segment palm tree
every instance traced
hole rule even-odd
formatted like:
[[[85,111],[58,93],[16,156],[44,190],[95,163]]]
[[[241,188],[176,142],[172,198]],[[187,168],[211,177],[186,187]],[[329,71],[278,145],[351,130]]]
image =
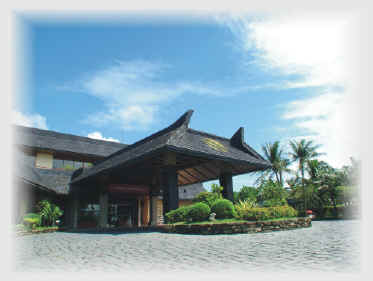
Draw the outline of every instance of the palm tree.
[[[272,174],[271,176],[275,175],[277,183],[283,186],[283,173],[289,171],[288,167],[290,164],[290,160],[283,157],[283,151],[280,146],[280,142],[278,141],[273,142],[275,143],[268,143],[264,145],[262,145],[262,149],[265,157],[272,165],[271,170]]]
[[[306,162],[319,156],[323,154],[316,151],[319,147],[319,145],[314,145],[313,141],[311,140],[302,139],[298,141],[290,141],[290,145],[291,149],[290,155],[293,161],[298,161],[299,165],[299,170],[301,173],[302,185],[304,201],[304,210],[306,211],[307,207],[306,196],[304,175]]]
[[[283,173],[289,171],[288,167],[290,164],[290,160],[283,157],[283,151],[280,147],[280,145],[279,141],[275,141],[274,143],[268,143],[262,146],[262,149],[266,159],[272,164],[271,170],[272,174],[271,176],[275,175],[278,185],[279,183],[282,187],[283,185]]]

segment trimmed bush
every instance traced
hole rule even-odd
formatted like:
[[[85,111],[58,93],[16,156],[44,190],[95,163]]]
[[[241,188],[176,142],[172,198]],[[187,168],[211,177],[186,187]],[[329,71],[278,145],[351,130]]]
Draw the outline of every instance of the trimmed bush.
[[[198,221],[202,221],[207,220],[211,211],[210,207],[206,204],[201,202],[200,203],[196,203],[192,205],[188,206],[187,210],[186,211],[186,216],[187,220],[190,220],[194,222]]]
[[[40,226],[41,222],[41,218],[39,214],[31,213],[27,213],[29,214],[25,214],[23,218],[23,221],[26,227],[34,229],[33,228]]]
[[[169,212],[165,214],[167,223],[173,223],[185,221],[187,220],[187,212],[188,210],[192,205],[188,206],[183,206]]]
[[[230,200],[224,199],[219,199],[212,205],[211,210],[212,212],[216,213],[216,218],[218,219],[233,218],[237,215],[232,202]]]
[[[218,200],[220,199],[219,194],[211,192],[200,192],[193,200],[193,202],[197,202],[195,203],[201,202],[206,204],[211,208],[214,203]]]

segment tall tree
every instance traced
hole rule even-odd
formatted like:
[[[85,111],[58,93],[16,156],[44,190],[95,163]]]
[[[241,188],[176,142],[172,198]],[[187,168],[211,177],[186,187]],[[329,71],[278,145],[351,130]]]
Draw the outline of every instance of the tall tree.
[[[272,164],[271,173],[270,177],[275,176],[276,178],[277,183],[283,186],[283,173],[289,171],[288,167],[290,164],[290,160],[284,157],[283,155],[284,153],[280,145],[279,141],[275,141],[274,143],[268,143],[264,145],[262,145],[262,149],[266,159]]]
[[[305,166],[306,162],[319,156],[323,154],[316,151],[319,147],[319,145],[315,145],[312,140],[300,139],[302,140],[296,141],[290,141],[290,145],[291,149],[290,155],[293,161],[298,161],[298,167],[301,174],[302,185],[304,198],[304,211],[307,210],[306,194],[305,185],[305,176],[304,178],[305,170]]]

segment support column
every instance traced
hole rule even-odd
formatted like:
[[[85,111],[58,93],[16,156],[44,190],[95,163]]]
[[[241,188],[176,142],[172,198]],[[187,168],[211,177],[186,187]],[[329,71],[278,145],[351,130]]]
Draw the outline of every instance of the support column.
[[[158,207],[157,203],[158,197],[157,195],[152,195],[151,198],[150,202],[151,212],[151,225],[157,225],[158,223]]]
[[[65,225],[70,228],[77,228],[78,220],[78,215],[79,201],[78,194],[74,190],[69,196],[67,202],[64,212],[65,221]]]
[[[105,189],[102,189],[99,195],[100,212],[99,215],[99,222],[98,226],[101,228],[106,228],[108,223],[108,203],[109,201],[108,194]]]
[[[78,224],[78,220],[79,204],[79,200],[78,195],[76,192],[73,196],[72,203],[72,228],[77,228]]]
[[[150,216],[150,211],[149,213],[150,207],[149,197],[147,194],[144,198],[144,205],[142,209],[142,223],[143,225],[147,225],[149,224]]]
[[[161,175],[162,179],[163,195],[163,215],[170,211],[178,208],[179,202],[178,183],[177,176],[178,176],[176,168],[173,166],[166,166],[162,172]]]
[[[138,214],[137,219],[137,225],[139,228],[142,224],[142,219],[141,208],[142,210],[141,205],[141,199],[137,199],[138,204],[136,205],[138,206],[137,209]]]
[[[232,173],[228,172],[224,172],[226,173],[222,173],[219,178],[220,185],[223,187],[222,196],[227,199],[233,202],[233,188]]]

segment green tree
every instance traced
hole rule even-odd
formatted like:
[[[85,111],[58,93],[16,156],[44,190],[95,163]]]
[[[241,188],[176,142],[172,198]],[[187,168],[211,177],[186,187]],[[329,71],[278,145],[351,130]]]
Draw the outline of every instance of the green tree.
[[[220,197],[218,198],[222,198],[222,195],[223,187],[217,184],[212,184],[211,187],[211,192],[216,194]]]
[[[270,179],[268,180],[263,182],[258,188],[258,192],[257,199],[259,203],[266,207],[271,207],[287,205],[287,203],[286,199],[288,195],[286,191],[282,186]]]
[[[219,199],[221,199],[217,193],[209,192],[200,192],[193,200],[193,202],[197,203],[200,202],[207,204],[211,209],[212,204]]]
[[[315,158],[321,155],[321,153],[318,153],[317,150],[319,147],[319,145],[314,145],[313,141],[309,140],[309,141],[302,139],[298,141],[290,141],[290,145],[291,149],[290,155],[293,161],[298,161],[298,170],[301,174],[301,179],[303,191],[304,211],[307,209],[307,205],[305,181],[305,166],[307,161]]]
[[[337,170],[330,166],[329,166],[325,168],[325,170],[321,173],[320,178],[320,185],[319,190],[321,194],[327,197],[328,204],[333,206],[333,210],[334,214],[333,214],[336,218],[338,215],[337,204],[340,197],[341,190],[337,187],[339,187],[344,184],[345,180],[345,176],[343,171]]]
[[[277,183],[283,186],[283,173],[285,172],[289,172],[289,168],[288,167],[290,164],[290,160],[286,158],[283,156],[284,152],[280,146],[280,142],[278,141],[273,142],[275,143],[268,143],[264,145],[262,145],[262,150],[263,152],[265,157],[272,165],[271,169],[266,171],[267,174],[270,170],[270,174],[269,175],[271,179],[274,175],[275,176]]]
[[[239,201],[247,201],[255,203],[257,202],[257,198],[258,192],[257,188],[248,186],[243,186],[239,192],[238,193],[237,203]]]

